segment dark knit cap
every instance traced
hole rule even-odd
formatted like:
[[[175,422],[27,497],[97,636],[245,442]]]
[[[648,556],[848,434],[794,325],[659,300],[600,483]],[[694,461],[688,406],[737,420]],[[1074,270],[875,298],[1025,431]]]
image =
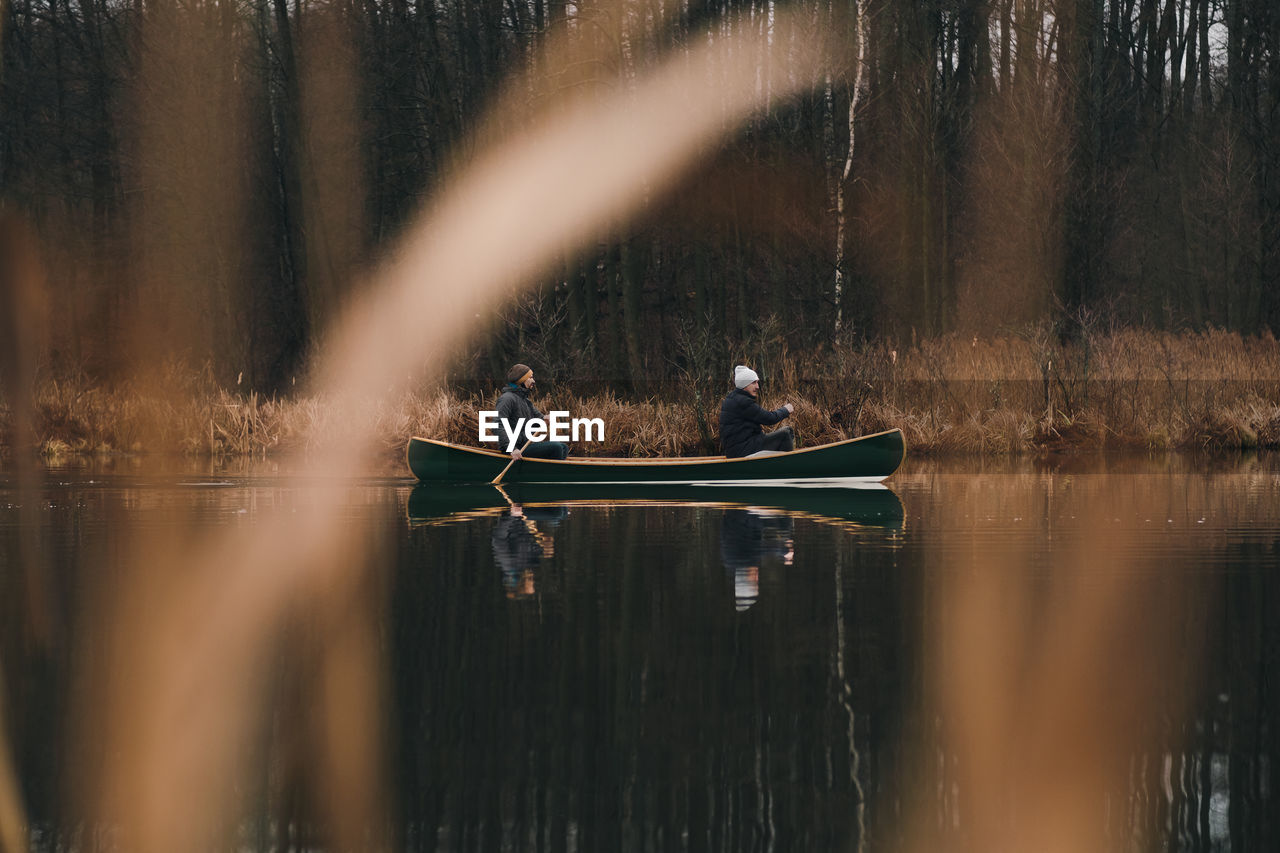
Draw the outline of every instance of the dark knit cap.
[[[509,369],[507,376],[507,382],[514,384],[519,383],[525,376],[531,372],[531,367],[522,363],[517,363]]]

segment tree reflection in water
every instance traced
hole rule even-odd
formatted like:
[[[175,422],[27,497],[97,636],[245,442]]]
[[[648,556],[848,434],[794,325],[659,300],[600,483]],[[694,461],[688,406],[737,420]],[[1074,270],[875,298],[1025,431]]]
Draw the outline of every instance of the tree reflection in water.
[[[1275,836],[1267,809],[1274,783],[1274,746],[1265,733],[1278,710],[1266,686],[1280,646],[1267,614],[1278,598],[1264,565],[1280,540],[1279,489],[1273,480],[1247,498],[1240,484],[1182,477],[964,476],[902,480],[908,524],[856,525],[804,511],[777,513],[742,506],[580,505],[557,531],[556,561],[540,568],[540,612],[490,609],[502,596],[473,596],[468,624],[495,624],[496,635],[464,640],[473,668],[491,642],[502,684],[464,684],[440,658],[429,668],[435,697],[461,690],[468,724],[437,702],[413,700],[406,747],[418,757],[404,788],[408,806],[447,850],[499,831],[517,850],[577,843],[645,849],[750,849],[1210,849],[1266,849]],[[750,619],[726,604],[726,572],[742,584]],[[462,555],[469,535],[465,523],[432,531]],[[489,804],[487,812],[458,809],[470,794]],[[793,565],[780,570],[788,537],[794,540]],[[413,744],[430,730],[433,747]]]

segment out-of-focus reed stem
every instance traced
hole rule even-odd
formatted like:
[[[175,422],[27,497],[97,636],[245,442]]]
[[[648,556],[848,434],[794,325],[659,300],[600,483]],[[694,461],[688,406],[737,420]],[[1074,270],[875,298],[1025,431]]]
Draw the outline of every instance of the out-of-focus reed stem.
[[[31,444],[33,432],[32,404],[36,357],[42,346],[44,282],[33,234],[16,213],[0,209],[0,400],[7,400],[12,415],[9,424],[0,424],[0,438],[20,447]],[[21,622],[33,635],[37,646],[49,642],[49,627],[43,593],[46,580],[41,554],[36,543],[36,473],[33,459],[29,453],[17,454],[14,467],[19,505],[18,560],[15,575],[22,592],[16,609],[21,611]],[[25,813],[10,746],[4,673],[0,666],[0,847],[13,853],[26,849]],[[4,19],[7,5],[0,1],[0,19]]]
[[[27,850],[24,812],[5,725],[6,715],[6,694],[2,667],[0,669],[0,849],[8,853],[22,853]]]
[[[368,608],[353,607],[350,592],[366,542],[341,519],[341,489],[316,486],[308,513],[266,520],[205,543],[158,535],[137,543],[132,568],[105,614],[108,655],[91,707],[80,708],[85,727],[101,726],[107,761],[83,793],[95,820],[119,827],[125,848],[151,853],[223,847],[237,822],[237,790],[256,733],[262,731],[267,660],[282,628],[300,607],[332,641],[324,645],[324,672],[310,696],[321,710],[319,743],[303,761],[315,780],[335,848],[381,847],[376,828],[384,825],[385,801],[377,793],[384,768],[375,729],[381,681],[376,638]],[[811,85],[824,58],[820,48],[793,49],[782,33],[806,23],[780,10],[772,20],[771,38],[743,29],[687,51],[615,88],[554,110],[487,148],[444,190],[431,214],[409,228],[402,252],[372,280],[329,337],[315,381],[324,416],[302,431],[304,443],[320,452],[308,457],[303,471],[319,479],[360,475],[377,445],[378,414],[413,365],[443,362],[512,287],[531,282],[573,245],[595,237],[602,224],[625,216],[759,105],[763,97],[752,46],[780,53],[768,87],[777,97]],[[147,72],[174,103],[204,98],[202,73],[171,76],[159,62]],[[156,45],[188,32],[179,20],[165,33],[163,17],[151,35]],[[192,186],[207,186],[208,175],[191,177]]]

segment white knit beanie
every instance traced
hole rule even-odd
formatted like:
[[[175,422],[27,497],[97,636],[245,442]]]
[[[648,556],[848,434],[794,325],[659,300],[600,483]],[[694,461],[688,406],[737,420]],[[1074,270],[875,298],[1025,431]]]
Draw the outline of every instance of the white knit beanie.
[[[734,381],[736,388],[742,389],[754,381],[758,381],[759,377],[755,372],[745,365],[737,365],[734,370]]]

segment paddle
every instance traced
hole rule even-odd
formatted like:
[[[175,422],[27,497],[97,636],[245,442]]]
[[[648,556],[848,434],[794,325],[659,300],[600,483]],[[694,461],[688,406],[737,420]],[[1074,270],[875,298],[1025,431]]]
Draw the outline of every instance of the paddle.
[[[491,484],[495,485],[499,484],[507,472],[517,460],[514,457],[495,478],[491,480]],[[532,442],[529,440],[521,447],[520,451],[523,458],[523,453]]]

